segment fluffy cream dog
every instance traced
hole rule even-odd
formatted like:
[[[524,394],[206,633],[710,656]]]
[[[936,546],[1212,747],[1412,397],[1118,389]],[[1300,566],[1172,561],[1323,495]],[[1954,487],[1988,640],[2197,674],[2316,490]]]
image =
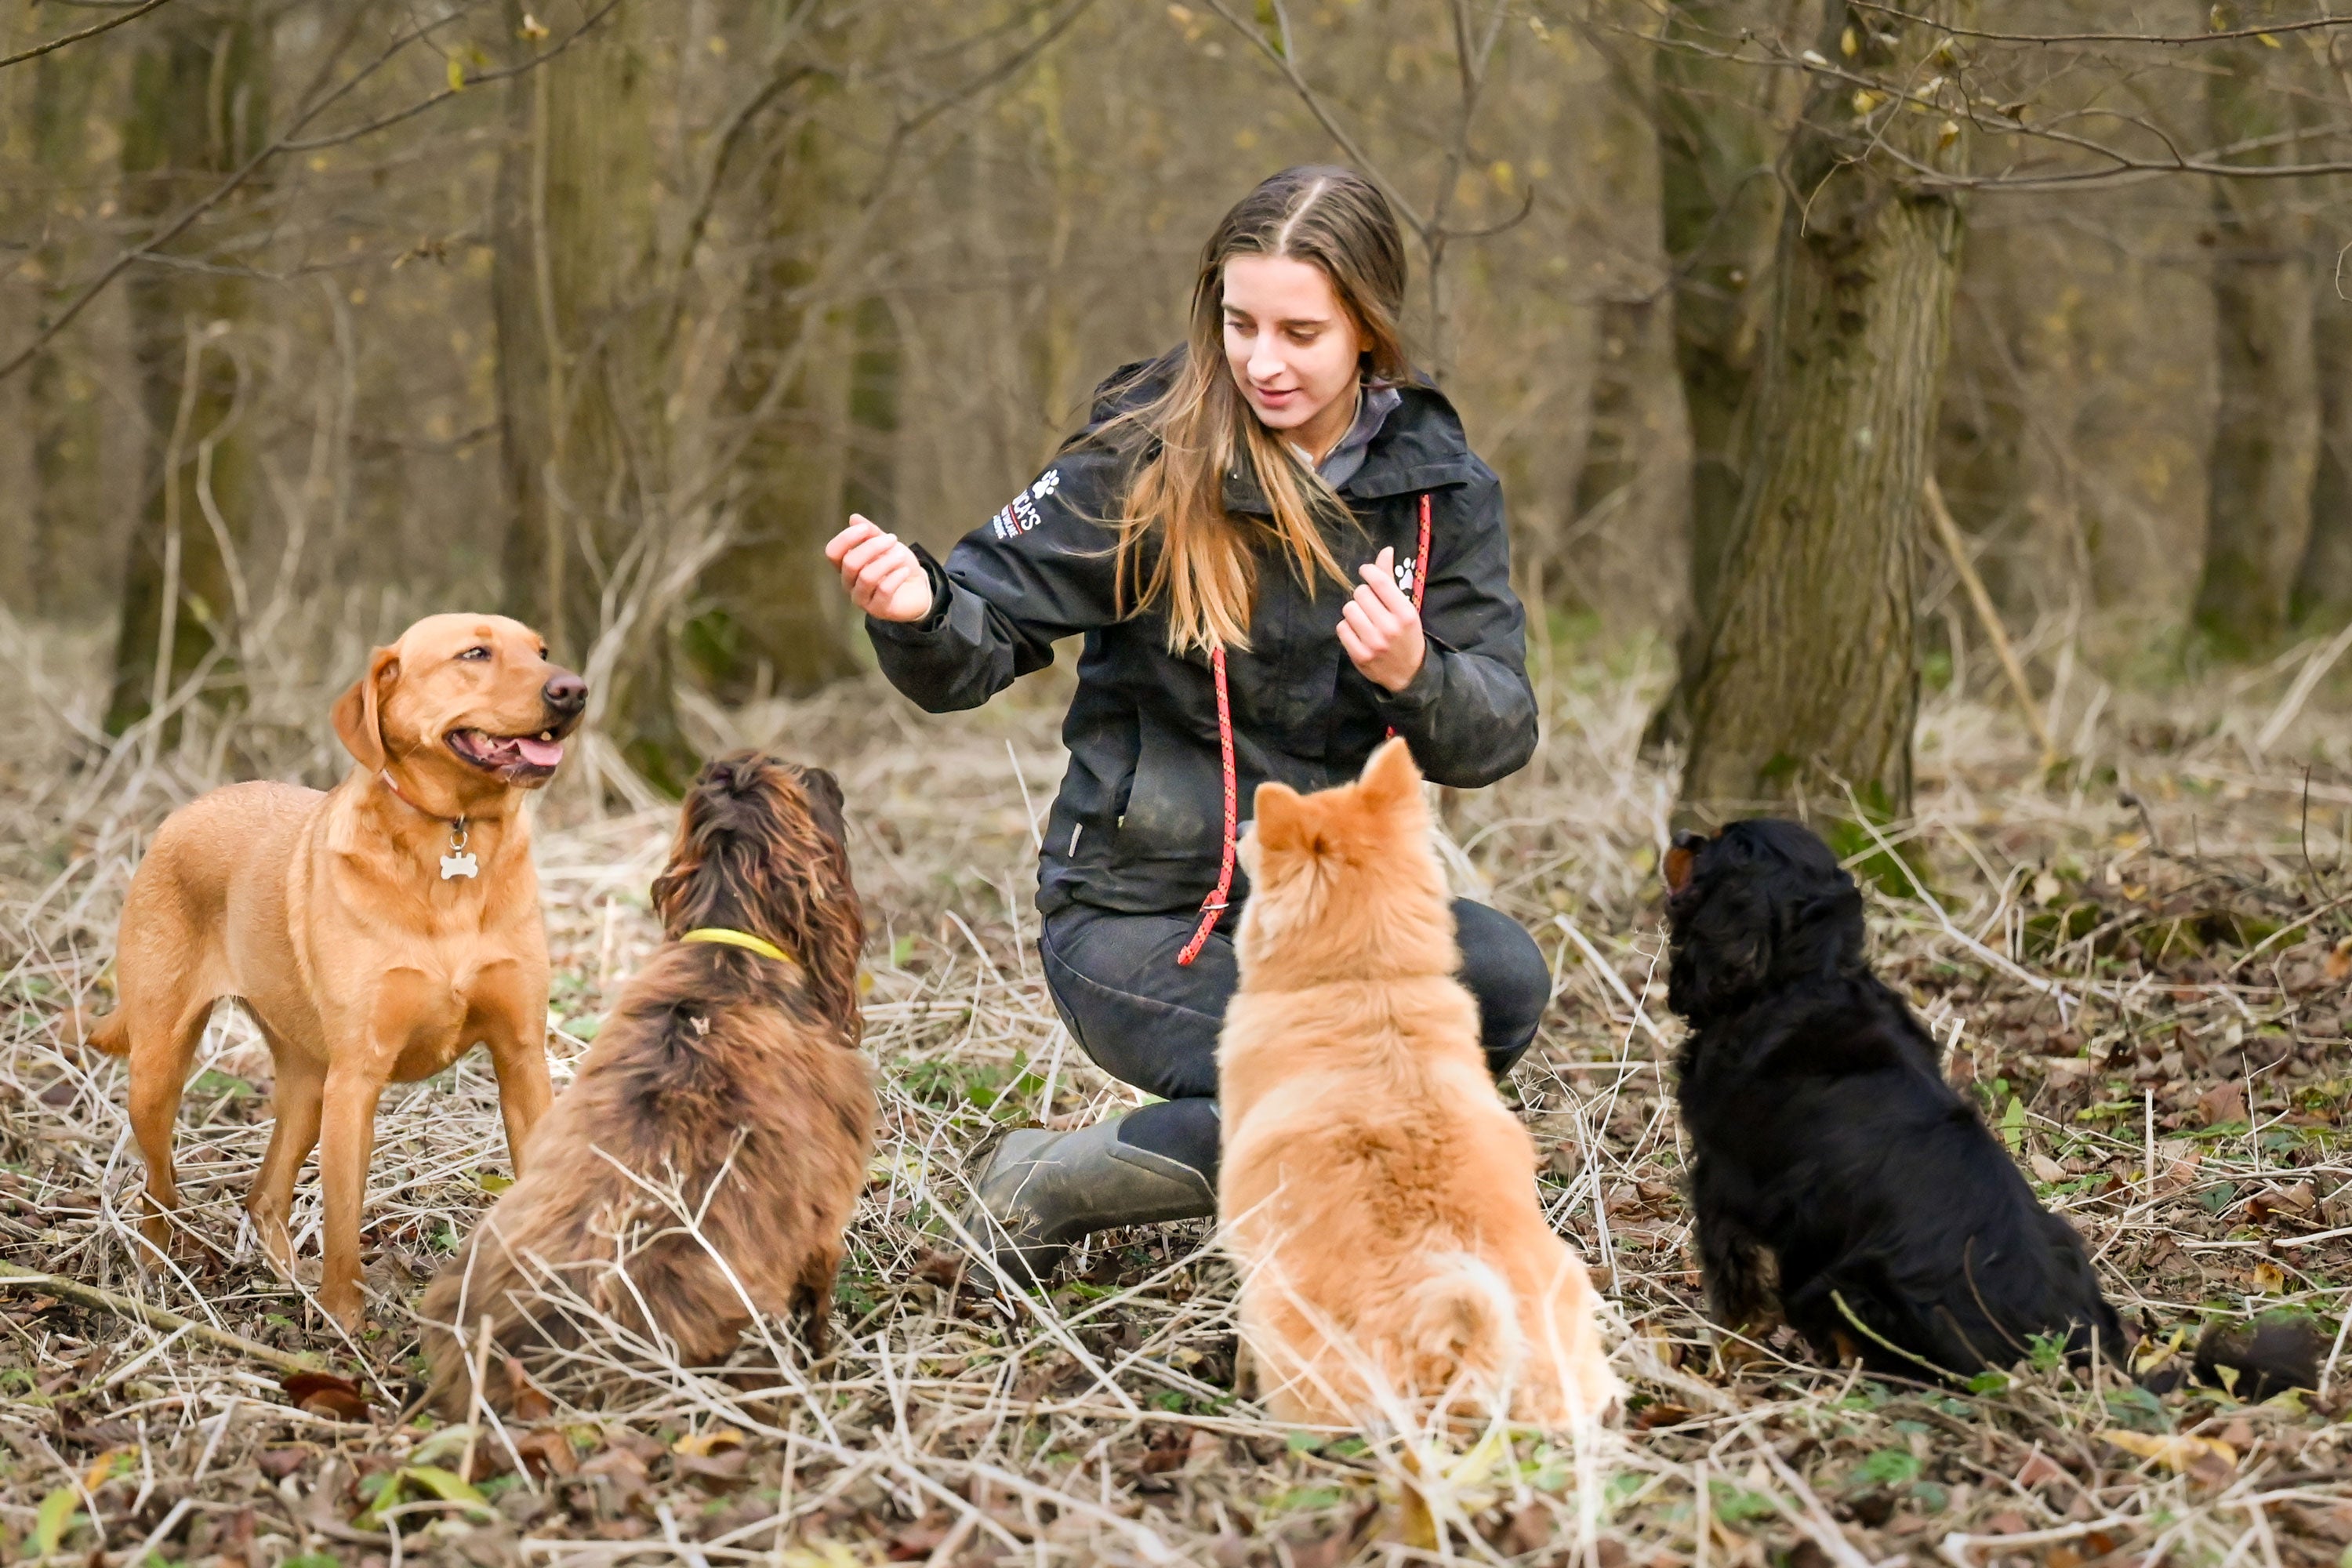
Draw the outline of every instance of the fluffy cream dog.
[[[1594,1294],[1580,1259],[1545,1223],[1538,1203],[1533,1142],[1499,1099],[1484,1066],[1475,1000],[1454,977],[1459,961],[1449,900],[1414,763],[1401,739],[1376,752],[1358,783],[1304,796],[1278,784],[1262,784],[1240,852],[1254,888],[1236,938],[1241,979],[1220,1037],[1220,1094],[1224,1123],[1220,1211],[1223,1240],[1242,1266],[1241,1325],[1269,1413],[1288,1423],[1338,1426],[1404,1422],[1428,1411],[1552,1424],[1604,1414],[1621,1394],[1600,1342]]]

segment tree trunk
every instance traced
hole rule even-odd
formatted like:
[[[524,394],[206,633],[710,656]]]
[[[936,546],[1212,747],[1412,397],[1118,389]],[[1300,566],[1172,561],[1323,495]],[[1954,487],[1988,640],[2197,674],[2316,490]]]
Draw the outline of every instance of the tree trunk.
[[[107,726],[119,734],[189,679],[208,658],[218,658],[206,685],[209,706],[234,702],[237,549],[246,537],[253,476],[248,440],[239,431],[240,369],[226,331],[246,309],[246,286],[236,275],[151,265],[133,269],[124,287],[153,475],[127,557]],[[223,0],[205,8],[170,12],[141,29],[121,154],[128,209],[142,228],[182,206],[258,150],[268,133],[268,34],[250,0]],[[223,230],[215,220],[198,231],[216,237]]]
[[[888,298],[872,295],[860,302],[854,321],[855,342],[848,394],[849,443],[845,471],[844,508],[869,515],[891,516],[897,512],[897,452],[904,354],[897,312]]]
[[[27,367],[25,403],[29,426],[30,479],[21,576],[7,589],[8,601],[26,612],[60,620],[79,621],[113,607],[121,563],[104,557],[99,546],[114,535],[98,524],[103,514],[102,429],[93,378],[60,341],[51,340]],[[30,153],[41,184],[55,193],[79,190],[93,183],[86,152],[91,140],[89,116],[100,73],[98,51],[68,47],[42,57],[33,64]],[[30,264],[45,315],[68,299],[83,247],[71,243],[65,214],[52,210],[40,215],[43,240],[33,247]]]
[[[2352,620],[2352,306],[2324,287],[2316,294],[2314,308],[2313,342],[2320,409],[2318,448],[2310,500],[2311,534],[2298,572],[2292,607],[2297,621],[2332,627]]]
[[[740,541],[704,574],[704,591],[712,606],[690,626],[688,648],[717,696],[737,701],[779,692],[803,696],[856,670],[856,616],[824,561],[821,546],[845,523],[847,510],[873,507],[882,526],[897,526],[885,501],[848,501],[843,492],[840,378],[828,373],[827,355],[810,334],[831,336],[824,315],[809,300],[824,195],[817,128],[803,124],[772,151],[758,182],[766,228],[763,257],[749,279],[742,331],[724,395],[730,416],[751,423],[740,461],[735,505],[741,521]]]
[[[591,720],[647,783],[668,795],[681,794],[695,762],[676,715],[671,630],[654,588],[668,520],[661,298],[648,287],[656,266],[654,16],[648,0],[625,0],[598,28],[551,62],[512,80],[509,143],[502,155],[493,242],[493,301],[499,343],[502,463],[511,515],[504,552],[506,608],[546,635],[555,657],[592,674]],[[510,2],[508,16],[520,35],[523,12]]]
[[[1713,594],[1705,655],[1691,686],[1692,737],[1681,790],[1687,812],[1720,817],[1751,805],[1823,799],[1843,816],[1847,788],[1873,816],[1908,812],[1916,679],[1913,629],[1916,521],[1938,404],[1961,227],[1956,199],[1898,183],[1880,140],[1923,162],[1948,162],[1957,147],[1958,126],[1937,113],[1913,114],[1824,73],[1810,93],[1782,168],[1788,191],[1775,258],[1775,311],[1750,442],[1747,485]],[[1839,53],[1890,80],[1925,80],[1937,30],[1907,22],[1889,36],[1885,12],[1867,19],[1837,0],[1825,6],[1822,54]],[[1947,0],[1929,13],[1945,21],[1959,7]]]
[[[1781,187],[1772,166],[1787,134],[1777,104],[1789,75],[1717,58],[1769,9],[1786,18],[1787,0],[1765,7],[1754,0],[1672,0],[1657,59],[1657,132],[1664,249],[1673,272],[1675,356],[1692,446],[1688,535],[1688,601],[1678,643],[1678,685],[1652,723],[1649,741],[1687,740],[1690,691],[1704,656],[1715,594],[1745,483],[1744,433],[1757,354],[1771,298],[1766,283],[1781,205]]]
[[[1581,458],[1576,468],[1571,530],[1589,604],[1611,627],[1670,626],[1683,615],[1679,548],[1685,530],[1693,468],[1675,363],[1675,316],[1655,282],[1674,264],[1663,234],[1661,136],[1651,134],[1660,110],[1655,47],[1643,46],[1619,63],[1593,128],[1602,143],[1627,151],[1595,163],[1593,198],[1605,209],[1628,215],[1617,229],[1620,266],[1604,273]]]
[[[2217,179],[2211,183],[2213,290],[2220,402],[2210,447],[2205,560],[2194,609],[2195,625],[2218,654],[2241,658],[2273,644],[2285,629],[2291,583],[2308,540],[2319,435],[2319,394],[2312,340],[2314,281],[2306,224],[2296,213],[2293,181]],[[2209,132],[2217,146],[2283,137],[2293,129],[2295,100],[2284,70],[2264,57],[2286,55],[2251,40],[2222,47],[2208,86]],[[2249,163],[2277,163],[2295,156],[2291,140],[2248,153]],[[2283,11],[2276,0],[2248,6],[2250,23]]]

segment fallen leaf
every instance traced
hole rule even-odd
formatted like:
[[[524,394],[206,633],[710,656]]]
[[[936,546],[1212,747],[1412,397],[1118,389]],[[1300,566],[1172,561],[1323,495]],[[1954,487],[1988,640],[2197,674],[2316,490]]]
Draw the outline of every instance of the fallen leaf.
[[[264,1449],[257,1458],[256,1464],[264,1475],[273,1481],[282,1479],[299,1470],[316,1451],[308,1446]]]
[[[916,1261],[910,1271],[912,1279],[949,1290],[956,1289],[964,1276],[966,1260],[962,1254],[932,1248]]]
[[[94,1492],[116,1476],[136,1468],[139,1450],[135,1446],[122,1445],[109,1447],[96,1457],[88,1468],[83,1480],[83,1489]]]
[[[62,1487],[49,1492],[37,1507],[36,1525],[36,1543],[42,1558],[58,1554],[65,1537],[84,1516],[76,1512],[77,1491],[71,1487]]]
[[[2037,1447],[2028,1458],[2017,1475],[2016,1483],[2019,1487],[2029,1489],[2050,1481],[2066,1478],[2068,1472]]]
[[[383,1527],[382,1514],[404,1500],[404,1494],[417,1491],[442,1501],[456,1504],[487,1518],[492,1513],[488,1501],[473,1485],[453,1471],[433,1465],[406,1465],[394,1471],[366,1508],[352,1521],[353,1528],[370,1531]]]
[[[2250,1218],[2261,1221],[2280,1211],[2306,1215],[2317,1205],[2317,1196],[2312,1183],[2305,1180],[2284,1187],[2272,1185],[2248,1201],[2247,1211]]]
[[[2285,1292],[2287,1278],[2284,1270],[2266,1259],[2256,1264],[2252,1271],[2252,1281],[2255,1292],[2266,1294],[2280,1294]]]
[[[1635,1429],[1646,1432],[1661,1426],[1675,1426],[1691,1418],[1692,1411],[1685,1407],[1669,1403],[1655,1403],[1645,1406],[1633,1416],[1632,1423]]]
[[[2242,1087],[2233,1082],[2218,1084],[2200,1097],[2197,1106],[2208,1128],[2228,1122],[2243,1122],[2249,1120]]]
[[[575,1474],[579,1468],[577,1455],[567,1435],[560,1428],[543,1427],[516,1438],[517,1451],[535,1475],[566,1477]]]
[[[886,1557],[892,1562],[927,1561],[948,1538],[951,1525],[939,1521],[940,1516],[934,1515],[897,1531],[888,1537],[886,1543]]]
[[[2154,1435],[2122,1429],[2109,1429],[2099,1434],[2105,1442],[2175,1472],[2194,1474],[2199,1479],[2226,1479],[2235,1472],[2238,1458],[2235,1449],[2220,1439],[2182,1434]]]
[[[513,1415],[522,1424],[534,1424],[547,1420],[552,1415],[553,1406],[551,1398],[530,1379],[514,1357],[501,1354],[512,1394]]]
[[[1558,1531],[1558,1522],[1553,1508],[1541,1501],[1531,1501],[1514,1510],[1508,1517],[1506,1528],[1496,1545],[1505,1554],[1516,1557],[1528,1555],[1549,1544]],[[1596,1543],[1604,1546],[1617,1544],[1612,1542]]]
[[[708,1458],[686,1454],[677,1455],[673,1460],[673,1470],[677,1476],[693,1479],[709,1490],[719,1491],[733,1490],[748,1481],[746,1470],[750,1456],[746,1449],[737,1446]]]
[[[280,1384],[298,1409],[331,1418],[355,1422],[368,1419],[369,1405],[358,1384],[350,1379],[331,1373],[308,1371],[286,1374]]]
[[[2067,1179],[2068,1173],[2063,1165],[2046,1155],[2037,1153],[2031,1156],[2028,1162],[2037,1178],[2046,1184],[2056,1184]]]
[[[580,1466],[578,1473],[583,1479],[605,1480],[611,1484],[617,1510],[626,1510],[646,1489],[647,1473],[646,1461],[629,1448],[616,1446],[591,1458]]]
[[[720,1426],[703,1433],[688,1433],[676,1439],[670,1447],[673,1454],[697,1458],[708,1458],[720,1448],[740,1448],[744,1441],[742,1434],[730,1427]]]

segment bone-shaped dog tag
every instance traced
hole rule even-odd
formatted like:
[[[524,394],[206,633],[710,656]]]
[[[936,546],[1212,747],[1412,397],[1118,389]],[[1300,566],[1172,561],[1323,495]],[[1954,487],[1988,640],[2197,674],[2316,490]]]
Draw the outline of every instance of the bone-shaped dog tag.
[[[442,856],[440,859],[440,876],[443,881],[460,878],[472,879],[478,876],[478,857],[471,852],[459,852]]]

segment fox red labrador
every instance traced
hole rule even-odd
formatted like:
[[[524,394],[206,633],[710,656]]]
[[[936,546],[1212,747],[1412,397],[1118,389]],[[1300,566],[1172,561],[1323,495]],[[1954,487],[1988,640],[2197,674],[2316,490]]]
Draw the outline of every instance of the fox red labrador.
[[[291,1275],[289,1216],[297,1170],[317,1147],[324,1206],[321,1308],[348,1327],[361,1315],[361,1214],[377,1101],[386,1084],[430,1078],[478,1042],[488,1046],[498,1079],[509,1154],[520,1174],[531,1131],[552,1100],[544,1047],[550,969],[523,798],[551,777],[587,702],[584,680],[551,664],[539,635],[505,616],[455,614],[427,616],[372,655],[366,673],[336,700],[332,721],[356,765],[330,793],[265,781],[218,788],[169,816],[132,879],[117,943],[119,1009],[94,1027],[90,1043],[130,1058],[130,1117],[148,1169],[146,1237],[162,1247],[177,1199],[172,1142],[184,1083],[214,1004],[233,997],[253,1016],[275,1058],[274,1129],[247,1205],[271,1264]]]

